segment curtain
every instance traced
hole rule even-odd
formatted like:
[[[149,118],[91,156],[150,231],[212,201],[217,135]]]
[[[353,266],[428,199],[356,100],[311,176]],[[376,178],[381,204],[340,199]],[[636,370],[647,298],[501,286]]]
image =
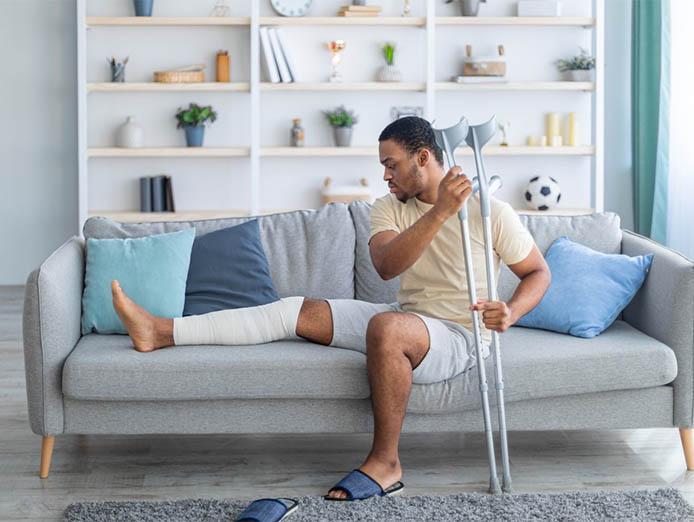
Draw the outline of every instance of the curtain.
[[[632,7],[632,143],[634,227],[636,232],[653,238],[662,243],[666,242],[668,183],[668,128],[667,120],[669,113],[667,107],[669,82],[667,69],[669,54],[668,0],[634,0]]]

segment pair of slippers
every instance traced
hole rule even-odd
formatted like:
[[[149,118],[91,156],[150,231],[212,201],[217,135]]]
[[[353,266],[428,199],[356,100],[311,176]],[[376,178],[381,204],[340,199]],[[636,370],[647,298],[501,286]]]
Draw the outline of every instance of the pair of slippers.
[[[327,495],[323,496],[324,500],[337,501],[347,501],[364,500],[376,496],[383,497],[401,493],[404,489],[404,484],[399,481],[384,490],[374,479],[359,469],[354,469],[329,491],[341,490],[347,494],[347,498],[342,499],[336,498],[331,498]],[[253,501],[241,514],[235,522],[278,522],[284,519],[298,508],[298,500],[291,498],[266,498]]]

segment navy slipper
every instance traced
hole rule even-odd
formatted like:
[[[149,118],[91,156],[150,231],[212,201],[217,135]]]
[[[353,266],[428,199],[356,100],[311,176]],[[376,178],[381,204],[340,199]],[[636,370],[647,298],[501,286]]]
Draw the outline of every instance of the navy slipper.
[[[375,496],[388,496],[402,492],[404,488],[404,484],[399,481],[384,490],[381,487],[374,479],[359,469],[354,469],[329,491],[340,490],[344,491],[348,497],[343,499],[337,498],[332,498],[327,495],[323,497],[325,500],[338,501],[346,501],[363,500]]]
[[[284,519],[290,514],[298,508],[298,500],[289,498],[282,498],[278,499],[270,498],[262,498],[254,501],[242,512],[236,520],[236,522],[277,522]],[[288,500],[290,504],[289,506],[282,500]]]

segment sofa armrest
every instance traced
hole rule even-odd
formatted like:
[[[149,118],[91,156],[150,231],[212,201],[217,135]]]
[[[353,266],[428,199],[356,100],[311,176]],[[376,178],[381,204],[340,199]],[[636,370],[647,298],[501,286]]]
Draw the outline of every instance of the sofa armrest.
[[[74,236],[55,251],[35,270],[30,273],[26,281],[23,317],[23,336],[27,392],[30,423],[33,432],[42,435],[55,435],[63,432],[63,413],[62,370],[64,362],[81,337],[81,304],[84,276],[84,240]]]
[[[625,230],[622,241],[622,253],[631,256],[655,253],[650,272],[644,284],[632,301],[624,311],[624,319],[634,327],[669,346],[675,353],[678,366],[678,374],[673,382],[674,394],[674,426],[689,427],[693,426],[694,390],[694,262],[674,251],[648,238]]]

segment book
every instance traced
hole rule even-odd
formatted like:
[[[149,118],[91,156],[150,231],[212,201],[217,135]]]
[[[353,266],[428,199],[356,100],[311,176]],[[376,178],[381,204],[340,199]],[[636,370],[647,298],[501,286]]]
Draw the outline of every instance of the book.
[[[289,53],[283,31],[279,27],[274,29],[285,59],[292,81],[296,82],[299,81],[297,77],[295,63],[290,53]]]
[[[164,178],[166,177],[162,175],[152,177],[152,212],[161,212],[165,211]]]
[[[261,27],[259,32],[261,42],[263,62],[267,75],[268,80],[273,83],[280,83],[280,78],[279,71],[276,63],[269,36],[267,27]]]
[[[151,212],[152,210],[151,182],[151,177],[139,177],[140,195],[140,212]]]
[[[165,191],[164,189],[165,197],[165,211],[175,212],[175,208],[173,192],[172,180],[171,176],[167,175],[165,177]]]
[[[368,12],[374,11],[378,12],[382,11],[380,6],[364,5],[347,5],[340,8],[341,11]]]
[[[269,35],[272,48],[278,68],[282,83],[290,83],[292,80],[288,67],[281,48],[279,42],[275,28],[269,28]]]
[[[379,16],[379,12],[362,12],[344,11],[340,11],[337,16],[348,17],[375,17]]]

